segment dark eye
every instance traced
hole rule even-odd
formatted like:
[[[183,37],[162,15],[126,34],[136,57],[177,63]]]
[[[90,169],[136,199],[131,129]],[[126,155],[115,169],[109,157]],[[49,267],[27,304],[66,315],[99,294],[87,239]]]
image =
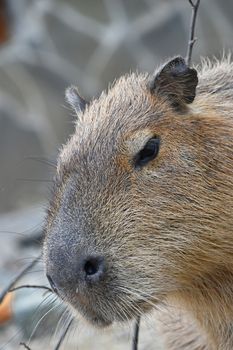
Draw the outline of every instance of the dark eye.
[[[142,150],[136,155],[135,160],[135,167],[137,168],[141,167],[145,165],[152,160],[155,159],[158,154],[159,150],[159,145],[160,141],[158,137],[153,137],[147,142]]]

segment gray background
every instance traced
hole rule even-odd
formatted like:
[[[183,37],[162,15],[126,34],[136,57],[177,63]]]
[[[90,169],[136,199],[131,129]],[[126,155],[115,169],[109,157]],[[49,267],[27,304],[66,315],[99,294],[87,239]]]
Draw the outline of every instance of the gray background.
[[[87,98],[97,95],[102,89],[106,89],[109,83],[126,72],[137,69],[151,71],[168,57],[178,54],[185,55],[187,46],[188,30],[190,18],[190,7],[187,0],[65,0],[10,0],[11,40],[0,50],[0,211],[4,212],[34,205],[35,201],[44,201],[47,197],[47,185],[46,180],[51,178],[52,168],[30,158],[44,158],[55,161],[58,149],[72,130],[73,115],[64,101],[64,90],[71,83],[77,84],[82,94]],[[233,19],[233,2],[225,0],[202,0],[199,13],[196,33],[198,40],[195,46],[193,57],[195,63],[199,62],[201,56],[221,56],[223,52],[232,48]]]

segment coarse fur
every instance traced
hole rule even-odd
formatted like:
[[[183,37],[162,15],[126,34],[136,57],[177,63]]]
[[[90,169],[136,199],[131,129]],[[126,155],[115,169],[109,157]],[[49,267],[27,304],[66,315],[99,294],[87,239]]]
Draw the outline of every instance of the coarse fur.
[[[233,64],[229,58],[211,63],[207,59],[198,70],[199,81],[195,98],[175,98],[175,104],[170,102],[174,94],[160,94],[158,89],[149,89],[151,76],[147,74],[133,74],[122,77],[110,88],[78,114],[75,132],[61,151],[59,158],[53,196],[48,213],[44,251],[47,272],[57,277],[60,296],[94,324],[104,326],[116,321],[135,317],[157,308],[162,332],[165,338],[166,349],[213,350],[233,350],[233,114]],[[87,288],[77,274],[77,257],[93,254],[104,256],[106,263],[106,270],[103,280],[94,287]],[[160,148],[158,156],[142,168],[136,169],[134,165],[135,156],[144,146],[149,139],[155,136],[160,138]],[[171,81],[171,91],[178,91]]]

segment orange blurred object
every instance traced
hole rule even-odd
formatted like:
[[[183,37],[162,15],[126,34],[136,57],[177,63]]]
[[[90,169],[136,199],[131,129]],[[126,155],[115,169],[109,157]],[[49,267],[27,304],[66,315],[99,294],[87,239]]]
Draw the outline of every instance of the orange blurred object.
[[[7,2],[4,0],[0,0],[0,44],[3,43],[9,39],[9,19],[7,13]]]
[[[0,305],[0,325],[6,322],[12,318],[12,300],[13,296],[12,293],[8,293],[3,300],[3,301]]]

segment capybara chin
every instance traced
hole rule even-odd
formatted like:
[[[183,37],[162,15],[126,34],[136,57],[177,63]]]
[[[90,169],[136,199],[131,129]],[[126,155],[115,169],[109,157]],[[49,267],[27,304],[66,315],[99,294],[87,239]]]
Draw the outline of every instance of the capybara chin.
[[[153,74],[132,74],[121,77],[107,92],[103,92],[98,99],[88,102],[79,96],[77,88],[72,87],[67,90],[67,99],[77,113],[76,130],[60,153],[53,193],[48,213],[45,231],[44,255],[48,279],[58,295],[94,325],[102,327],[117,321],[132,319],[153,309],[158,309],[158,318],[169,327],[161,327],[168,336],[167,349],[192,349],[233,350],[233,64],[227,59],[211,64],[206,60],[198,70],[188,67],[182,57],[176,57],[161,67]]]

